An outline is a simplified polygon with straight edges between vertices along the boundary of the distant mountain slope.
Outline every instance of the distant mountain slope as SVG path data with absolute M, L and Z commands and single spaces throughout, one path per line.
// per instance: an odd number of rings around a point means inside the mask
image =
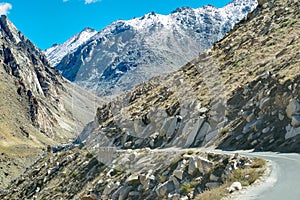
M 100 101 L 94 96 L 72 84 L 63 78 L 57 70 L 51 68 L 44 54 L 30 41 L 3 15 L 0 19 L 0 32 L 1 36 L 0 41 L 0 95 L 1 99 L 0 108 L 1 112 L 0 121 L 0 144 L 1 154 L 0 173 L 1 187 L 5 186 L 11 178 L 15 177 L 22 172 L 25 167 L 37 157 L 48 144 L 54 144 L 60 142 L 66 142 L 73 138 L 75 138 L 85 124 L 92 120 L 95 111 L 94 104 Z
M 207 49 L 216 41 L 221 39 L 232 27 L 257 5 L 256 0 L 234 0 L 233 2 L 220 9 L 210 6 L 194 9 L 186 7 L 180 8 L 168 15 L 162 15 L 154 13 L 147 14 L 140 18 L 136 18 L 131 20 L 120 20 L 114 22 L 96 34 L 86 41 L 74 41 L 79 44 L 77 49 L 70 49 L 69 41 L 61 45 L 57 45 L 45 51 L 46 55 L 54 67 L 62 71 L 62 75 L 68 79 L 100 95 L 106 95 L 117 94 L 134 86 L 156 75 L 164 75 L 178 69 L 187 62 L 196 57 L 200 51 Z M 71 52 L 62 58 L 61 52 Z M 71 41 L 78 36 L 74 36 Z M 78 35 L 84 34 L 84 31 Z
M 67 41 L 61 45 L 56 44 L 51 47 L 45 51 L 45 53 L 52 66 L 56 66 L 62 59 L 62 58 L 68 54 L 73 53 L 77 48 L 88 40 L 98 32 L 94 29 L 88 28 L 83 29 L 80 33 L 75 35 L 72 37 Z

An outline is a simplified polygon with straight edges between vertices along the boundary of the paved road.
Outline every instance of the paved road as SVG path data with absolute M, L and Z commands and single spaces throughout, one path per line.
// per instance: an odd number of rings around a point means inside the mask
M 270 176 L 267 177 L 265 182 L 258 184 L 254 187 L 250 187 L 245 191 L 241 192 L 237 199 L 246 200 L 300 200 L 300 154 L 292 153 L 284 154 L 286 153 L 262 152 L 238 152 L 242 155 L 262 158 L 271 161 L 271 167 Z M 225 153 L 233 153 L 231 152 L 222 152 Z

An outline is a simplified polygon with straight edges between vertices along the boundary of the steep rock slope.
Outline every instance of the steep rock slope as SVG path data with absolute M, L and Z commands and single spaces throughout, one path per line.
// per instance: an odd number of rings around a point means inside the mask
M 136 18 L 128 21 L 123 20 L 115 21 L 85 42 L 75 50 L 69 51 L 69 40 L 64 44 L 57 46 L 51 48 L 45 52 L 51 63 L 58 69 L 62 71 L 62 75 L 68 79 L 100 95 L 106 95 L 117 94 L 147 80 L 156 75 L 160 75 L 175 71 L 187 62 L 196 57 L 198 52 L 207 49 L 216 41 L 220 39 L 232 28 L 234 24 L 240 20 L 249 12 L 255 8 L 257 4 L 255 0 L 248 0 L 246 1 L 236 0 L 220 9 L 211 6 L 207 6 L 196 9 L 192 9 L 187 7 L 179 8 L 169 15 L 162 15 L 154 13 L 147 14 L 140 18 Z M 65 57 L 61 59 L 61 49 L 66 52 L 71 51 Z M 58 60 L 62 60 L 58 65 Z
M 17 176 L 28 163 L 35 159 L 37 155 L 41 154 L 43 148 L 48 144 L 53 144 L 59 142 L 65 142 L 75 137 L 82 128 L 88 121 L 93 119 L 94 109 L 92 102 L 97 98 L 92 95 L 85 92 L 85 97 L 82 97 L 83 89 L 73 85 L 61 77 L 58 71 L 51 68 L 42 52 L 38 49 L 20 32 L 16 28 L 5 16 L 1 16 L 0 21 L 0 68 L 1 82 L 0 91 L 1 101 L 0 108 L 1 112 L 0 123 L 0 135 L 1 139 L 0 143 L 1 155 L 0 177 L 2 187 L 6 185 L 8 180 Z M 87 115 L 75 117 L 76 112 L 83 112 Z M 86 105 L 89 101 L 92 105 Z M 76 105 L 72 107 L 72 102 Z
M 277 1 L 260 2 L 259 7 L 240 23 L 222 40 L 218 42 L 208 51 L 202 54 L 178 71 L 166 77 L 157 77 L 137 87 L 109 103 L 98 108 L 96 121 L 83 132 L 80 139 L 85 142 L 90 149 L 95 149 L 107 146 L 122 148 L 139 148 L 147 146 L 151 148 L 164 147 L 197 147 L 218 144 L 223 148 L 245 148 L 266 149 L 284 151 L 299 151 L 299 43 L 299 1 Z
M 129 150 L 121 150 L 115 151 L 113 165 L 107 165 L 107 163 L 103 163 L 103 155 L 94 155 L 83 149 L 75 149 L 65 152 L 61 152 L 57 153 L 53 156 L 49 155 L 44 156 L 19 178 L 13 181 L 12 186 L 7 190 L 0 193 L 0 199 L 71 199 L 92 200 L 101 199 L 105 200 L 112 199 L 151 199 L 155 200 L 164 199 L 193 199 L 205 191 L 219 186 L 220 184 L 230 182 L 235 179 L 233 175 L 234 173 L 242 175 L 242 169 L 253 170 L 253 167 L 258 168 L 256 160 L 237 156 L 221 155 L 190 150 L 164 151 L 150 151 L 149 149 Z M 112 151 L 107 150 L 107 159 Z

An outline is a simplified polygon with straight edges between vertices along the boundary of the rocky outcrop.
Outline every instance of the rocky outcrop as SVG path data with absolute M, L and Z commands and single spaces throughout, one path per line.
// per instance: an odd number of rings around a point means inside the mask
M 227 116 L 230 123 L 227 127 L 227 139 L 218 147 L 223 148 L 254 148 L 260 150 L 293 151 L 299 152 L 298 144 L 299 124 L 299 84 L 300 77 L 297 71 L 299 63 L 297 60 L 298 55 L 296 49 L 299 49 L 299 37 L 296 35 L 299 30 L 299 2 L 291 1 L 279 2 L 281 1 L 273 1 L 271 2 L 264 2 L 264 6 L 260 8 L 255 12 L 249 15 L 254 18 L 248 23 L 248 27 L 255 24 L 260 24 L 260 28 L 251 32 L 248 31 L 247 35 L 254 35 L 256 39 L 248 39 L 234 44 L 229 36 L 223 42 L 215 44 L 217 48 L 220 44 L 230 47 L 230 49 L 245 48 L 251 44 L 250 52 L 254 52 L 254 49 L 259 48 L 263 50 L 260 58 L 253 63 L 249 61 L 253 58 L 251 53 L 246 56 L 245 59 L 234 60 L 233 54 L 227 52 L 226 60 L 228 69 L 233 70 L 233 66 L 236 68 L 244 67 L 246 75 L 238 77 L 246 81 L 234 90 L 227 102 Z M 243 53 L 236 49 L 236 58 L 241 58 Z M 237 29 L 243 30 L 243 24 L 238 24 Z M 282 41 L 281 35 L 288 35 L 290 36 Z M 256 70 L 249 70 L 251 66 L 256 66 Z M 256 18 L 262 15 L 266 17 L 263 19 Z
M 64 90 L 60 80 L 61 78 L 58 71 L 51 69 L 44 55 L 26 38 L 14 26 L 7 18 L 6 16 L 1 16 L 0 24 L 2 36 L 1 44 L 2 48 L 1 53 L 1 62 L 7 74 L 14 76 L 16 79 L 16 85 L 19 95 L 28 99 L 28 103 L 30 107 L 30 116 L 33 123 L 43 132 L 53 132 L 52 129 L 57 122 L 55 122 L 55 118 L 52 113 L 43 106 L 44 103 L 42 99 L 47 98 L 52 101 L 59 101 L 58 90 Z
M 284 84 L 280 83 L 278 79 L 271 75 L 260 78 L 255 81 L 248 84 L 244 87 L 239 89 L 229 100 L 227 105 L 230 110 L 228 114 L 232 124 L 236 124 L 235 128 L 230 133 L 231 137 L 225 140 L 221 147 L 225 144 L 232 147 L 234 143 L 238 148 L 254 148 L 262 150 L 288 150 L 289 147 L 285 144 L 292 142 L 287 140 L 299 134 L 297 128 L 297 108 L 298 102 L 294 97 L 299 96 L 298 77 L 294 83 L 288 82 Z M 296 86 L 291 90 L 287 89 Z M 241 99 L 241 94 L 244 98 Z M 246 120 L 250 118 L 252 120 Z
M 184 84 L 170 76 L 167 85 L 162 86 L 155 83 L 156 79 L 145 85 L 140 85 L 134 92 L 129 92 L 106 105 L 98 108 L 96 121 L 99 126 L 91 130 L 88 137 L 83 137 L 87 146 L 92 149 L 96 146 L 109 146 L 128 149 L 131 148 L 139 148 L 148 147 L 152 148 L 165 147 L 181 147 L 186 148 L 205 145 L 218 135 L 218 129 L 224 122 L 225 108 L 221 101 L 213 102 L 209 105 L 204 105 L 198 100 L 196 95 L 191 89 L 189 92 L 188 83 Z M 145 107 L 147 99 L 152 102 L 153 107 Z M 182 76 L 182 72 L 178 72 L 178 76 Z M 139 91 L 146 91 L 145 93 Z
M 245 168 L 251 164 L 252 160 L 244 157 L 225 156 L 211 153 L 207 154 L 196 151 L 189 151 L 188 153 L 183 150 L 157 151 L 152 151 L 148 149 L 117 151 L 118 156 L 112 164 L 104 163 L 95 158 L 103 156 L 102 154 L 94 155 L 85 151 L 84 149 L 80 149 L 75 149 L 41 157 L 38 162 L 34 165 L 19 178 L 15 180 L 7 191 L 0 195 L 1 199 L 5 199 L 24 198 L 29 199 L 33 198 L 38 199 L 156 199 L 169 198 L 193 198 L 208 189 L 219 185 L 225 182 L 231 173 L 238 169 Z M 235 169 L 231 166 L 233 162 L 239 163 Z M 235 184 L 231 187 L 239 190 L 240 185 Z M 192 167 L 193 173 L 189 173 Z M 203 170 L 204 165 L 206 170 Z

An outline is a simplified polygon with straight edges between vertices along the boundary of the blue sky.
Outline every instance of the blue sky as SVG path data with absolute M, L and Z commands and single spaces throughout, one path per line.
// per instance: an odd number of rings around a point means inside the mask
M 152 11 L 162 14 L 167 14 L 179 7 L 188 6 L 193 8 L 197 8 L 209 4 L 213 5 L 217 7 L 222 7 L 230 2 L 230 0 L 9 0 L 0 2 L 0 14 L 6 14 L 9 18 L 16 26 L 20 30 L 41 49 L 49 48 L 53 43 L 62 43 L 68 39 L 73 35 L 79 32 L 86 27 L 90 27 L 95 29 L 100 30 L 112 22 L 119 19 L 130 19 L 134 17 L 139 17 Z

